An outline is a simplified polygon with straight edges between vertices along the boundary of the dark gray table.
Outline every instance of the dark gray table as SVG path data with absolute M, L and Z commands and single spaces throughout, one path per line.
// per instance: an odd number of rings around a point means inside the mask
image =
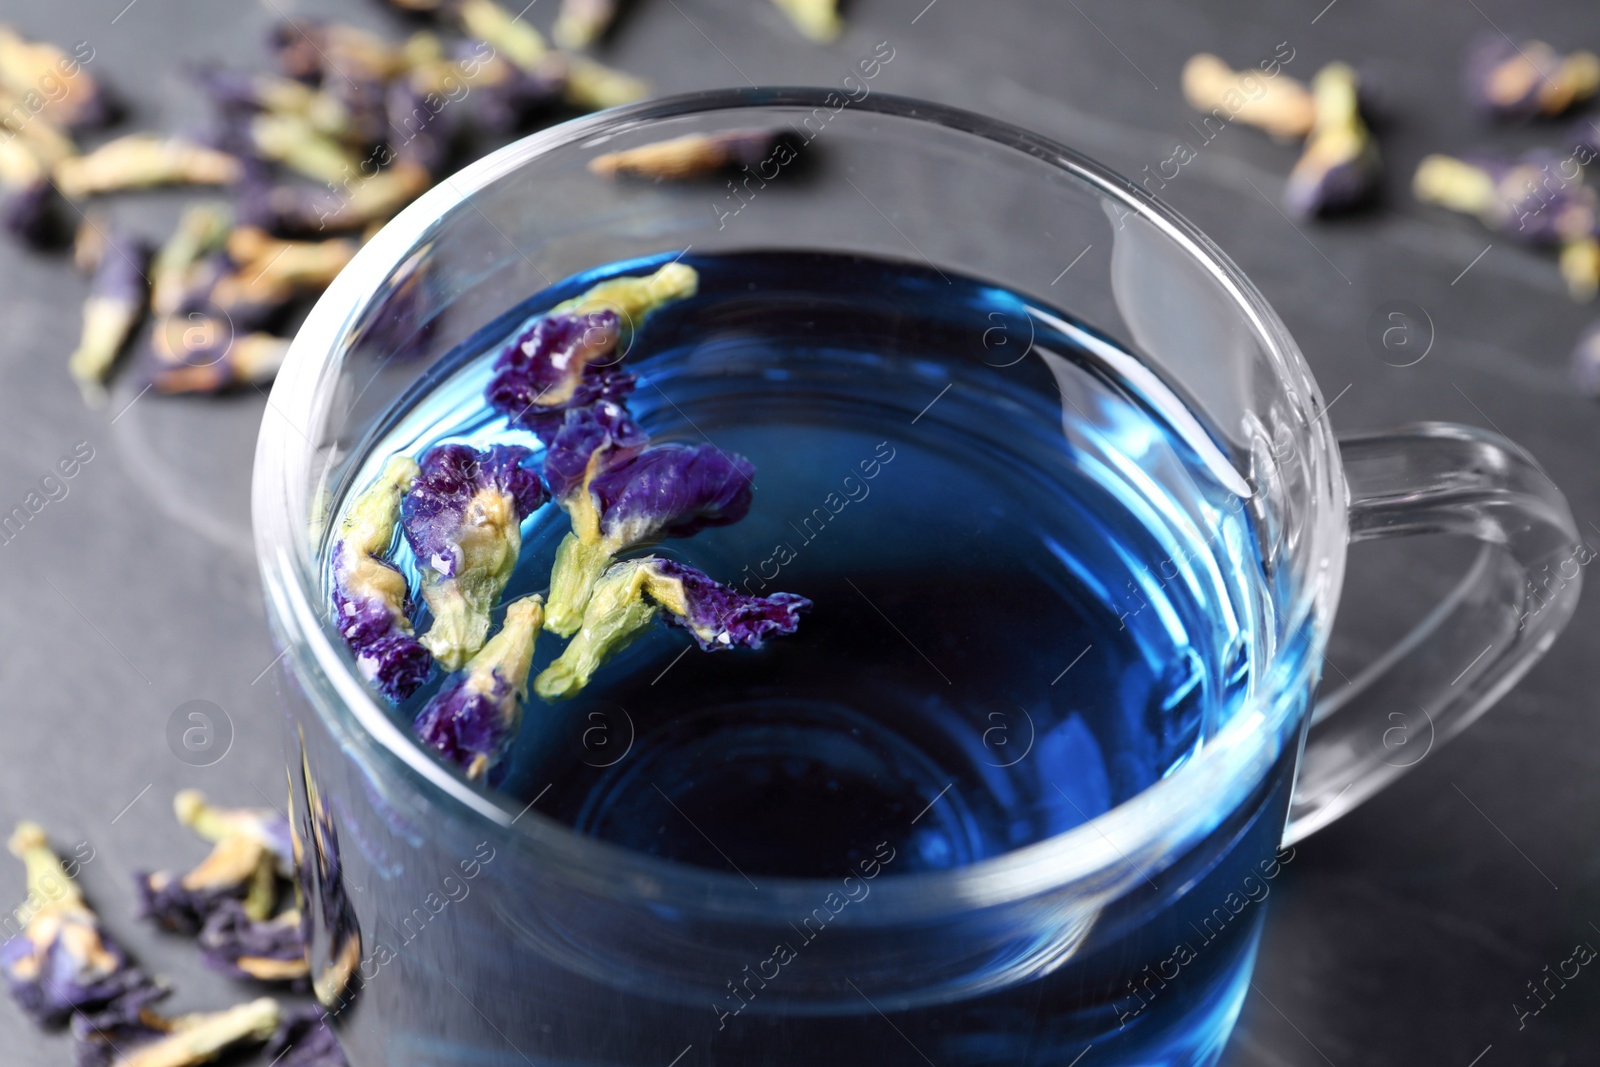
M 1293 330 L 1330 398 L 1345 389 L 1330 417 L 1341 432 L 1430 418 L 1494 425 L 1539 457 L 1600 546 L 1600 411 L 1566 383 L 1566 352 L 1593 312 L 1570 303 L 1549 260 L 1412 202 L 1406 184 L 1423 153 L 1554 141 L 1560 127 L 1489 134 L 1458 101 L 1457 60 L 1464 43 L 1493 23 L 1569 46 L 1600 46 L 1600 22 L 1584 2 L 1517 5 L 1505 0 L 1112 3 L 1107 0 L 854 0 L 848 37 L 830 49 L 805 45 L 762 0 L 643 0 L 607 55 L 667 91 L 746 83 L 835 83 L 862 49 L 887 38 L 898 53 L 875 87 L 983 111 L 1055 136 L 1130 173 L 1167 158 L 1191 115 L 1176 86 L 1184 58 L 1209 49 L 1243 66 L 1288 41 L 1299 78 L 1340 57 L 1380 78 L 1389 114 L 1382 141 L 1390 169 L 1383 212 L 1296 232 L 1273 205 L 1295 151 L 1242 128 L 1226 131 L 1164 191 L 1256 279 Z M 106 411 L 85 411 L 63 368 L 75 341 L 84 286 L 65 261 L 0 246 L 0 512 L 19 504 L 61 457 L 85 441 L 94 458 L 0 553 L 0 649 L 0 826 L 25 816 L 95 848 L 81 881 L 134 953 L 176 981 L 175 1008 L 220 1008 L 243 994 L 200 969 L 189 946 L 136 924 L 128 872 L 153 862 L 187 864 L 201 851 L 169 815 L 171 793 L 191 784 L 233 803 L 283 796 L 279 720 L 261 676 L 272 660 L 250 548 L 247 483 L 262 396 L 196 403 L 117 392 Z M 1226 1062 L 1237 1067 L 1272 1065 L 1550 1065 L 1600 1061 L 1599 980 L 1587 969 L 1521 1029 L 1512 1005 L 1580 940 L 1600 944 L 1600 729 L 1595 719 L 1597 600 L 1591 596 L 1556 649 L 1485 721 L 1376 800 L 1304 845 L 1275 888 L 1260 966 Z M 138 125 L 181 130 L 204 117 L 181 72 L 201 58 L 259 66 L 263 30 L 291 1 L 57 0 L 48 5 L 9 0 L 0 16 L 34 35 L 94 46 L 92 69 L 121 90 Z M 1330 659 L 1351 674 L 1362 649 L 1422 609 L 1414 553 L 1359 551 Z M 1378 361 L 1363 336 L 1378 307 L 1399 298 L 1423 305 L 1438 330 L 1429 358 L 1403 370 Z M 191 699 L 215 703 L 231 723 L 231 749 L 210 767 L 187 766 L 168 748 L 168 718 Z M 64 1038 L 36 1034 L 6 1001 L 0 1008 L 3 1062 L 30 1067 L 70 1062 Z M 157 238 L 176 216 L 178 197 L 154 194 L 112 208 Z M 317 10 L 380 27 L 388 18 L 375 5 L 339 0 Z M 20 896 L 17 868 L 0 866 L 0 897 Z M 527 17 L 547 26 L 556 0 L 542 0 Z

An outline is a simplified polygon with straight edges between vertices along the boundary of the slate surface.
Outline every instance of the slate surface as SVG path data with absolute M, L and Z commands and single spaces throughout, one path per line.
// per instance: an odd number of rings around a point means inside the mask
M 1458 102 L 1457 58 L 1468 39 L 1495 26 L 1573 46 L 1600 46 L 1600 27 L 1589 4 L 1496 0 L 1147 3 L 939 0 L 853 0 L 848 36 L 830 49 L 806 45 L 759 0 L 644 0 L 610 46 L 606 58 L 650 78 L 662 93 L 747 82 L 835 84 L 858 53 L 887 38 L 898 51 L 876 88 L 961 105 L 1037 129 L 1132 173 L 1169 157 L 1191 114 L 1176 86 L 1186 56 L 1207 49 L 1244 65 L 1288 42 L 1301 78 L 1334 57 L 1358 63 L 1380 82 L 1386 104 L 1387 206 L 1374 216 L 1296 231 L 1272 205 L 1295 152 L 1247 130 L 1230 130 L 1204 149 L 1163 192 L 1253 275 L 1292 329 L 1318 375 L 1340 432 L 1431 418 L 1492 425 L 1529 448 L 1570 497 L 1581 524 L 1600 544 L 1600 412 L 1566 384 L 1566 352 L 1592 313 L 1567 301 L 1551 261 L 1411 202 L 1405 183 L 1423 153 L 1554 141 L 1560 127 L 1489 133 Z M 128 872 L 145 864 L 197 859 L 198 847 L 169 817 L 170 794 L 188 784 L 241 801 L 283 795 L 277 714 L 257 679 L 272 661 L 250 548 L 247 485 L 261 395 L 200 404 L 117 392 L 106 411 L 86 411 L 62 369 L 77 333 L 83 285 L 65 261 L 0 246 L 0 511 L 20 502 L 59 458 L 86 442 L 94 457 L 15 539 L 0 546 L 0 825 L 26 815 L 96 850 L 81 879 L 127 945 L 178 985 L 178 1008 L 220 1008 L 240 993 L 200 970 L 188 947 L 134 923 Z M 1580 940 L 1600 944 L 1600 734 L 1595 718 L 1597 597 L 1590 597 L 1553 653 L 1485 720 L 1385 794 L 1304 845 L 1274 888 L 1260 966 L 1225 1062 L 1233 1067 L 1328 1064 L 1550 1065 L 1600 1062 L 1599 979 L 1585 971 L 1519 1027 L 1515 1003 Z M 33 35 L 94 46 L 92 68 L 122 91 L 137 125 L 182 130 L 204 117 L 180 72 L 200 59 L 259 66 L 263 31 L 291 0 L 56 0 L 48 5 L 6 0 L 0 16 Z M 1359 551 L 1331 659 L 1351 674 L 1364 649 L 1421 610 L 1413 554 Z M 1400 298 L 1423 305 L 1438 332 L 1427 360 L 1403 370 L 1380 363 L 1363 338 L 1379 306 Z M 186 766 L 168 746 L 168 719 L 189 700 L 213 702 L 232 724 L 231 749 L 211 767 Z M 36 1034 L 6 1001 L 0 1008 L 5 1063 L 33 1067 L 70 1062 L 64 1038 Z M 157 238 L 175 217 L 177 197 L 154 194 L 114 205 L 115 213 Z M 389 21 L 376 5 L 330 0 L 316 9 L 378 27 Z M 541 0 L 526 16 L 547 27 L 556 0 Z M 20 880 L 0 875 L 8 901 Z

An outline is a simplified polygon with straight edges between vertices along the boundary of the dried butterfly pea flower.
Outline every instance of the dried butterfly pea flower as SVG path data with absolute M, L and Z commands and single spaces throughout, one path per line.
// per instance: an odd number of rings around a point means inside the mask
M 308 236 L 359 229 L 388 219 L 431 186 L 433 180 L 428 171 L 410 160 L 399 159 L 392 165 L 335 189 L 276 182 L 263 173 L 249 171 L 239 188 L 237 206 L 240 221 L 283 236 Z
M 8 191 L 3 208 L 3 224 L 6 230 L 35 245 L 45 245 L 54 241 L 60 234 L 62 227 L 57 209 L 60 198 L 49 178 L 49 169 L 32 148 L 17 137 L 0 138 L 0 186 Z
M 518 17 L 491 0 L 461 0 L 454 11 L 464 32 L 470 36 L 487 43 L 517 66 L 527 69 L 535 68 L 550 52 L 542 36 L 529 22 Z
M 421 468 L 407 456 L 391 457 L 377 481 L 361 493 L 342 519 L 332 554 L 332 607 L 334 623 L 357 661 L 359 671 L 388 699 L 397 702 L 406 698 L 426 680 L 431 667 L 431 655 L 414 636 L 409 617 L 409 591 L 405 577 L 388 560 L 403 497 L 415 481 Z
M 292 908 L 268 920 L 252 919 L 236 900 L 224 900 L 209 916 L 199 932 L 197 942 L 203 961 L 213 969 L 233 977 L 268 982 L 302 983 L 308 978 L 310 969 L 306 945 L 302 933 L 300 912 Z
M 261 286 L 290 295 L 321 291 L 326 288 L 354 256 L 358 249 L 357 241 L 345 239 L 318 241 L 292 241 L 275 238 L 258 227 L 238 227 L 228 235 L 226 247 L 230 258 L 240 266 L 236 276 L 243 286 Z M 221 295 L 213 294 L 213 299 L 226 306 L 227 302 Z
M 777 7 L 784 12 L 804 35 L 813 40 L 821 42 L 831 41 L 838 37 L 842 29 L 842 22 L 838 13 L 838 0 L 774 0 Z
M 714 581 L 695 568 L 654 556 L 614 564 L 600 577 L 586 606 L 581 627 L 561 655 L 534 680 L 534 691 L 547 700 L 568 698 L 586 685 L 596 670 L 644 631 L 660 610 L 665 612 L 668 623 L 688 630 L 702 649 L 760 648 L 767 638 L 795 632 L 800 612 L 811 608 L 811 601 L 794 594 L 779 593 L 764 597 L 744 594 Z
M 106 95 L 79 59 L 48 43 L 27 41 L 10 28 L 0 24 L 0 86 L 17 96 L 25 97 L 31 93 L 42 97 L 37 114 L 50 123 L 71 129 L 103 124 L 112 118 L 112 109 Z M 41 91 L 41 86 L 53 84 L 58 87 L 47 96 Z
M 634 378 L 616 366 L 619 359 L 616 348 L 622 330 L 616 313 L 608 309 L 586 314 L 550 314 L 542 317 L 496 356 L 486 397 L 491 408 L 506 415 L 510 424 L 530 429 L 548 443 L 561 426 L 568 410 L 591 406 L 603 400 L 621 400 L 633 391 Z
M 338 97 L 330 92 L 316 89 L 300 81 L 277 75 L 239 72 L 212 66 L 194 71 L 191 76 L 210 102 L 228 118 L 260 112 L 266 112 L 295 117 L 304 120 L 319 134 L 341 140 L 351 138 L 353 121 L 350 111 Z
M 590 110 L 601 110 L 624 105 L 649 96 L 649 85 L 641 79 L 583 56 L 553 53 L 543 72 L 543 76 L 561 81 L 565 101 L 575 107 Z
M 87 154 L 63 160 L 54 167 L 55 181 L 62 194 L 73 200 L 97 194 L 167 184 L 219 185 L 237 182 L 242 174 L 240 162 L 234 156 L 178 138 L 165 138 L 151 134 L 131 134 L 112 141 Z
M 163 394 L 217 394 L 248 385 L 263 386 L 273 381 L 291 347 L 288 339 L 260 332 L 231 336 L 222 331 L 202 331 L 219 339 L 213 347 L 186 350 L 180 354 L 166 343 L 151 343 L 142 372 L 147 383 Z M 155 337 L 166 337 L 170 331 L 158 322 Z
M 1547 244 L 1579 240 L 1594 234 L 1600 209 L 1595 192 L 1578 178 L 1566 178 L 1558 172 L 1562 160 L 1553 153 L 1537 150 L 1514 162 L 1483 155 L 1465 160 L 1439 155 L 1428 156 L 1420 163 L 1412 185 L 1418 199 L 1476 216 L 1488 227 L 1524 242 Z
M 284 1009 L 278 1030 L 263 1051 L 264 1058 L 274 1067 L 348 1067 L 348 1062 L 332 1030 L 328 1025 L 325 1011 L 318 1004 Z
M 248 126 L 249 143 L 260 158 L 277 162 L 314 180 L 335 185 L 354 174 L 360 161 L 338 142 L 319 133 L 309 120 L 299 116 L 270 113 L 264 113 L 253 117 Z
M 692 134 L 597 156 L 587 164 L 591 172 L 604 177 L 622 176 L 663 180 L 680 180 L 708 175 L 729 166 L 754 166 L 768 157 L 784 135 L 777 130 L 736 130 L 715 134 Z
M 1515 121 L 1559 115 L 1577 103 L 1591 98 L 1600 87 L 1600 57 L 1582 50 L 1563 57 L 1544 42 L 1532 39 L 1515 42 L 1497 34 L 1482 36 L 1468 52 L 1465 67 L 1465 87 L 1470 101 L 1485 113 L 1496 118 Z
M 373 34 L 350 25 L 305 18 L 290 18 L 278 23 L 269 35 L 268 48 L 274 53 L 280 69 L 286 76 L 312 85 L 331 84 L 341 80 L 384 82 L 404 71 L 404 56 L 398 48 Z
M 514 738 L 520 722 L 536 640 L 543 623 L 543 598 L 536 594 L 509 604 L 501 630 L 486 642 L 461 671 L 451 676 L 417 716 L 412 727 L 419 739 L 449 761 L 463 768 L 469 779 L 483 779 Z
M 7 140 L 20 139 L 50 168 L 61 161 L 79 154 L 79 150 L 70 136 L 41 114 L 34 114 L 26 104 L 0 89 L 0 128 Z
M 227 237 L 231 223 L 231 212 L 221 205 L 194 205 L 185 211 L 171 237 L 162 245 L 151 264 L 150 281 L 150 304 L 152 311 L 159 315 L 173 315 L 182 308 L 193 287 L 198 266 L 204 257 L 222 247 Z
M 513 570 L 521 547 L 520 522 L 548 498 L 537 472 L 523 465 L 533 455 L 526 447 L 495 444 L 482 453 L 464 444 L 436 445 L 422 456 L 419 475 L 401 504 L 401 526 L 422 574 L 422 594 L 434 618 L 421 642 L 446 670 L 457 670 L 484 645 L 490 613 Z
M 751 506 L 753 467 L 744 457 L 726 453 L 711 444 L 691 446 L 666 443 L 612 460 L 606 451 L 596 451 L 585 466 L 583 476 L 559 499 L 571 517 L 573 529 L 559 544 L 552 572 L 546 627 L 565 637 L 578 630 L 594 583 L 617 556 L 628 549 L 666 537 L 686 537 L 709 527 L 731 524 L 743 518 Z M 568 477 L 576 465 L 564 441 L 558 440 L 547 455 Z M 573 435 L 586 423 L 573 421 Z
M 562 0 L 552 31 L 555 40 L 562 48 L 581 49 L 591 46 L 603 36 L 617 17 L 618 0 Z
M 1321 69 L 1311 82 L 1317 118 L 1305 150 L 1289 176 L 1284 199 L 1290 211 L 1303 217 L 1355 207 L 1372 197 L 1382 172 L 1377 147 L 1361 117 L 1358 99 L 1358 81 L 1354 70 L 1344 63 L 1332 63 Z
M 1312 95 L 1304 84 L 1282 73 L 1272 77 L 1262 77 L 1253 70 L 1234 71 L 1224 61 L 1213 55 L 1201 53 L 1187 61 L 1181 75 L 1183 92 L 1190 105 L 1199 111 L 1217 112 L 1224 123 L 1240 122 L 1260 128 L 1277 138 L 1298 139 L 1309 134 L 1315 122 L 1315 107 Z
M 90 406 L 100 406 L 105 400 L 104 382 L 129 336 L 144 314 L 148 290 L 145 272 L 152 252 L 147 241 L 123 232 L 102 233 L 103 242 L 91 283 L 91 293 L 84 305 L 82 330 L 78 346 L 69 359 L 68 368 Z
M 428 95 L 418 91 L 408 79 L 398 79 L 388 87 L 385 102 L 389 150 L 399 159 L 421 168 L 431 174 L 441 175 L 447 172 L 461 128 L 461 111 L 445 105 L 431 106 Z
M 1574 349 L 1571 359 L 1571 377 L 1573 382 L 1584 395 L 1593 398 L 1600 398 L 1600 323 L 1594 323 L 1584 332 Z
M 180 822 L 215 844 L 205 860 L 180 877 L 164 872 L 136 874 L 135 881 L 141 900 L 141 915 L 172 931 L 193 935 L 227 901 L 241 901 L 245 914 L 259 922 L 272 914 L 278 895 L 277 879 L 290 879 L 293 874 L 292 845 L 286 820 L 271 809 L 223 809 L 208 804 L 197 790 L 183 790 L 174 797 L 174 810 Z
M 9 851 L 26 866 L 28 897 L 14 914 L 22 930 L 0 946 L 0 970 L 16 1003 L 41 1026 L 58 1025 L 74 1012 L 97 1008 L 144 990 L 155 996 L 164 991 L 130 960 L 121 947 L 100 929 L 99 922 L 37 823 L 19 822 L 8 842 Z
M 143 1003 L 120 1004 L 93 1015 L 76 1015 L 71 1023 L 77 1067 L 189 1067 L 210 1062 L 232 1049 L 269 1040 L 280 1024 L 279 1006 L 270 998 L 263 998 L 225 1010 L 170 1017 L 160 1016 Z

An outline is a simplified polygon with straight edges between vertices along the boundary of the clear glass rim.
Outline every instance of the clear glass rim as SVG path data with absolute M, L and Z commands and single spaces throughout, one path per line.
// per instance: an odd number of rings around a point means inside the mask
M 322 717 L 348 717 L 330 724 L 338 737 L 366 736 L 372 755 L 461 813 L 523 837 L 571 870 L 591 872 L 585 882 L 597 891 L 752 917 L 814 900 L 837 879 L 763 878 L 759 895 L 741 875 L 674 863 L 588 838 L 501 795 L 478 790 L 440 764 L 398 727 L 354 669 L 354 661 L 324 625 L 320 572 L 311 554 L 304 504 L 311 496 L 315 448 L 304 432 L 330 404 L 335 349 L 388 276 L 449 213 L 489 184 L 548 152 L 660 120 L 693 114 L 775 107 L 824 107 L 832 90 L 800 87 L 697 91 L 597 113 L 536 132 L 481 159 L 432 188 L 374 236 L 322 296 L 298 332 L 272 391 L 260 433 L 253 482 L 253 524 L 268 613 L 298 681 Z M 895 899 L 875 914 L 896 915 L 1001 904 L 1080 882 L 1104 887 L 1119 869 L 1136 882 L 1165 855 L 1196 840 L 1214 823 L 1217 801 L 1253 784 L 1282 749 L 1274 737 L 1296 703 L 1283 695 L 1313 682 L 1316 653 L 1324 646 L 1342 576 L 1346 531 L 1342 470 L 1317 387 L 1294 341 L 1259 291 L 1213 242 L 1181 215 L 1114 171 L 1040 135 L 972 112 L 875 92 L 849 109 L 920 122 L 970 135 L 1047 162 L 1146 220 L 1201 265 L 1236 305 L 1294 388 L 1306 429 L 1305 454 L 1315 499 L 1291 501 L 1290 507 L 1311 508 L 1309 559 L 1324 561 L 1322 570 L 1297 583 L 1282 632 L 1308 631 L 1312 652 L 1291 658 L 1275 652 L 1250 700 L 1199 754 L 1166 778 L 1093 819 L 1043 841 L 956 869 L 900 875 L 877 883 L 877 891 Z

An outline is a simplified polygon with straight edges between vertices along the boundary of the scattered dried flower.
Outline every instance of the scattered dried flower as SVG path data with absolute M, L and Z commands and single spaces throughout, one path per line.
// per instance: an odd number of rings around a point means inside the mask
M 0 25 L 0 88 L 20 98 L 32 93 L 41 97 L 36 116 L 57 126 L 73 129 L 103 124 L 112 117 L 112 109 L 104 92 L 83 64 L 94 57 L 94 50 L 85 43 L 78 45 L 71 56 L 49 43 L 27 41 L 8 27 Z M 46 96 L 38 92 L 41 85 L 53 85 L 54 89 Z
M 263 998 L 225 1010 L 170 1017 L 161 1016 L 140 1002 L 120 1003 L 94 1015 L 77 1015 L 71 1021 L 77 1067 L 189 1067 L 210 1062 L 233 1048 L 266 1042 L 280 1026 L 280 1012 L 275 1000 Z
M 223 330 L 202 327 L 199 332 L 218 339 L 214 346 L 178 351 L 163 340 L 176 331 L 157 324 L 143 369 L 145 380 L 159 392 L 170 395 L 187 394 L 214 395 L 248 385 L 263 386 L 273 382 L 290 348 L 290 340 L 261 332 L 232 335 Z
M 291 908 L 268 920 L 252 919 L 238 901 L 227 898 L 211 911 L 199 933 L 197 943 L 203 960 L 213 969 L 236 978 L 246 978 L 264 982 L 304 983 L 309 975 L 309 959 L 301 928 L 301 914 Z
M 92 152 L 63 160 L 54 167 L 55 182 L 62 193 L 71 200 L 106 193 L 166 184 L 220 185 L 234 183 L 240 179 L 242 171 L 238 158 L 179 138 L 165 138 L 151 134 L 131 134 L 109 142 Z
M 194 290 L 197 271 L 203 258 L 221 248 L 227 238 L 231 222 L 231 212 L 221 205 L 201 204 L 186 209 L 172 235 L 162 246 L 152 262 L 150 277 L 150 308 L 156 315 L 171 315 L 181 311 Z
M 1600 87 L 1600 57 L 1582 50 L 1563 57 L 1544 42 L 1530 39 L 1517 42 L 1498 34 L 1485 34 L 1468 51 L 1465 67 L 1465 84 L 1468 97 L 1480 110 L 1496 118 L 1515 121 L 1560 115 L 1577 103 L 1591 98 Z
M 72 1012 L 93 1010 L 142 992 L 154 997 L 165 991 L 132 962 L 118 944 L 100 930 L 99 922 L 37 823 L 19 822 L 7 845 L 11 853 L 24 863 L 27 873 L 28 898 L 15 914 L 23 930 L 0 946 L 0 969 L 17 1004 L 41 1026 L 60 1025 Z
M 1316 117 L 1312 94 L 1304 84 L 1284 74 L 1263 78 L 1253 70 L 1235 71 L 1217 56 L 1203 53 L 1194 56 L 1186 63 L 1181 76 L 1183 93 L 1192 107 L 1203 112 L 1220 111 L 1224 122 L 1240 122 L 1258 127 L 1279 138 L 1298 139 L 1311 133 Z
M 143 239 L 120 231 L 101 233 L 102 241 L 89 296 L 84 305 L 82 332 L 78 346 L 69 359 L 68 368 L 90 406 L 101 406 L 105 401 L 104 382 L 133 330 L 143 316 L 147 302 L 148 284 L 144 273 L 150 259 L 151 248 Z
M 1382 171 L 1377 147 L 1361 117 L 1358 99 L 1358 81 L 1354 70 L 1344 63 L 1330 63 L 1317 73 L 1312 83 L 1317 118 L 1304 153 L 1291 172 L 1285 192 L 1285 204 L 1292 213 L 1304 217 L 1356 207 L 1372 198 Z
M 552 34 L 557 44 L 564 48 L 579 49 L 587 48 L 603 37 L 617 16 L 618 0 L 562 0 L 555 23 L 552 28 Z

